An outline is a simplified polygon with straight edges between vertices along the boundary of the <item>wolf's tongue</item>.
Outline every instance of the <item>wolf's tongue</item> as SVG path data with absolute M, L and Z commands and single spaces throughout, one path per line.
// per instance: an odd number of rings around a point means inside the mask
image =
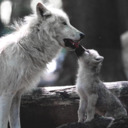
M 75 42 L 75 47 L 78 48 L 80 43 L 80 42 L 76 43 Z
M 73 42 L 74 45 L 77 49 L 79 46 L 80 42 L 75 43 L 77 42 Z

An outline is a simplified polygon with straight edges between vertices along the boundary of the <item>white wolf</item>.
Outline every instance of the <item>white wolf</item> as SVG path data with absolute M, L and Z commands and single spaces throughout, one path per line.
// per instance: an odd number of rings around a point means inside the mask
M 36 84 L 42 71 L 46 66 L 46 64 L 54 58 L 62 46 L 70 50 L 74 49 L 78 46 L 79 42 L 85 35 L 79 31 L 72 26 L 71 26 L 68 18 L 66 14 L 60 10 L 46 7 L 43 3 L 38 3 L 36 7 L 36 14 L 29 16 L 21 26 L 15 32 L 0 39 L 0 128 L 7 128 L 8 119 L 9 120 L 11 128 L 20 128 L 20 120 L 19 113 L 21 94 L 22 96 L 23 92 L 31 86 Z
M 88 50 L 82 47 L 82 46 L 78 46 L 80 47 L 76 49 L 76 53 L 78 57 L 79 68 L 78 72 L 78 76 L 76 86 L 77 91 L 80 97 L 80 103 L 78 111 L 78 121 L 80 122 L 84 121 L 86 111 L 87 113 L 87 117 L 86 121 L 91 121 L 94 117 L 95 111 L 96 111 L 100 114 L 109 117 L 117 118 L 128 115 L 127 114 L 126 110 L 123 106 L 117 97 L 110 92 L 106 87 L 106 83 L 103 83 L 100 79 L 99 76 L 101 65 L 104 58 L 98 54 L 98 52 L 94 50 Z M 128 84 L 128 82 L 124 81 L 120 82 L 108 82 L 107 84 L 111 85 L 115 85 Z

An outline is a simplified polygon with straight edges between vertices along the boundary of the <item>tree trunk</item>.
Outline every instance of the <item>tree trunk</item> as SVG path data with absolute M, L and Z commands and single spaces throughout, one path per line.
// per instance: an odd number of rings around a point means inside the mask
M 0 38 L 3 34 L 2 31 L 4 27 L 4 26 L 1 21 L 0 19 Z
M 2 31 L 4 27 L 3 23 L 1 22 L 1 18 L 0 21 L 0 38 L 3 34 L 2 35 Z M 2 1 L 3 0 L 0 0 L 0 6 Z M 1 12 L 0 14 L 1 16 Z
M 119 21 L 120 27 L 119 25 L 120 33 L 121 34 L 127 31 L 128 29 L 128 1 L 127 0 L 123 0 L 122 2 L 122 0 L 118 0 L 118 9 L 119 17 Z
M 31 0 L 17 0 L 19 1 L 15 0 L 12 0 L 12 11 L 11 22 L 14 22 L 16 19 L 16 21 L 20 19 L 18 18 L 24 18 L 24 16 L 26 16 L 30 14 L 31 12 L 32 14 L 32 11 L 30 7 Z

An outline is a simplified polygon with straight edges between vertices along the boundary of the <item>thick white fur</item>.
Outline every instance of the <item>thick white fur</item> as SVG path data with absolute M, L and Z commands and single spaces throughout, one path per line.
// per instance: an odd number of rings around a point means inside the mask
M 118 118 L 124 116 L 128 115 L 127 114 L 126 110 L 121 103 L 118 98 L 114 95 L 106 88 L 105 83 L 102 82 L 99 77 L 100 70 L 103 59 L 95 50 L 87 50 L 89 51 L 85 51 L 82 56 L 80 56 L 78 60 L 79 66 L 78 74 L 77 78 L 76 87 L 78 93 L 80 97 L 80 102 L 78 112 L 78 122 L 82 122 L 85 121 L 85 113 L 87 113 L 87 117 L 86 121 L 91 121 L 94 117 L 95 112 L 96 110 L 99 114 L 104 115 L 108 117 Z M 106 84 L 112 85 L 115 84 L 115 85 L 119 85 L 124 82 L 111 82 Z
M 33 15 L 26 18 L 25 20 L 22 24 L 17 26 L 17 30 L 11 34 L 1 38 L 0 41 L 0 128 L 7 128 L 8 119 L 9 120 L 11 128 L 21 128 L 20 123 L 20 115 L 19 117 L 20 109 L 20 102 L 21 96 L 25 90 L 34 85 L 36 85 L 40 75 L 46 66 L 46 64 L 52 60 L 54 58 L 61 48 L 61 46 L 65 47 L 63 39 L 65 38 L 69 38 L 73 40 L 79 40 L 80 38 L 80 32 L 72 26 L 70 24 L 68 18 L 66 14 L 60 10 L 56 9 L 49 9 L 42 4 L 38 2 L 36 14 Z M 66 22 L 66 25 L 63 24 L 63 22 Z

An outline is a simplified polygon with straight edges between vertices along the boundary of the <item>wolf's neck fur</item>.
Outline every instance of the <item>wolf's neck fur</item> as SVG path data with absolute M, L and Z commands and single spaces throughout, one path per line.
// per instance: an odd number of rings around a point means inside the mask
M 4 63 L 2 64 L 6 67 L 12 67 L 6 70 L 10 70 L 9 69 L 13 71 L 14 68 L 16 71 L 16 73 L 20 74 L 19 77 L 19 82 L 17 83 L 21 84 L 21 83 L 26 87 L 24 88 L 28 87 L 29 83 L 31 83 L 31 85 L 35 85 L 36 82 L 39 81 L 40 77 L 39 77 L 46 67 L 48 63 L 49 62 L 54 58 L 61 48 L 61 47 L 57 41 L 56 38 L 55 32 L 51 30 L 43 29 L 43 25 L 40 30 L 39 24 L 40 26 L 40 24 L 36 17 L 32 17 L 32 19 L 28 22 L 22 26 L 18 27 L 20 28 L 15 32 L 11 34 L 1 38 L 0 41 L 1 45 L 0 46 L 0 52 L 1 54 L 0 59 L 7 58 L 7 62 L 5 65 Z
M 20 38 L 22 39 L 19 39 L 18 43 L 21 48 L 25 53 L 26 54 L 27 52 L 28 58 L 29 56 L 32 60 L 34 64 L 35 62 L 36 66 L 46 66 L 42 64 L 46 64 L 52 60 L 56 55 L 59 51 L 60 50 L 60 46 L 56 39 L 54 38 L 56 38 L 54 34 L 51 30 L 49 31 L 47 31 L 43 30 L 43 31 L 41 39 L 40 39 L 39 35 L 42 31 L 38 30 L 40 29 L 39 27 L 39 23 L 35 20 L 37 19 L 33 19 L 37 23 L 34 23 L 35 25 L 32 24 L 33 22 L 29 24 L 29 23 L 25 26 L 22 27 L 19 34 L 25 32 L 26 34 L 22 35 L 24 36 Z M 24 30 L 25 28 L 26 30 L 26 31 Z

